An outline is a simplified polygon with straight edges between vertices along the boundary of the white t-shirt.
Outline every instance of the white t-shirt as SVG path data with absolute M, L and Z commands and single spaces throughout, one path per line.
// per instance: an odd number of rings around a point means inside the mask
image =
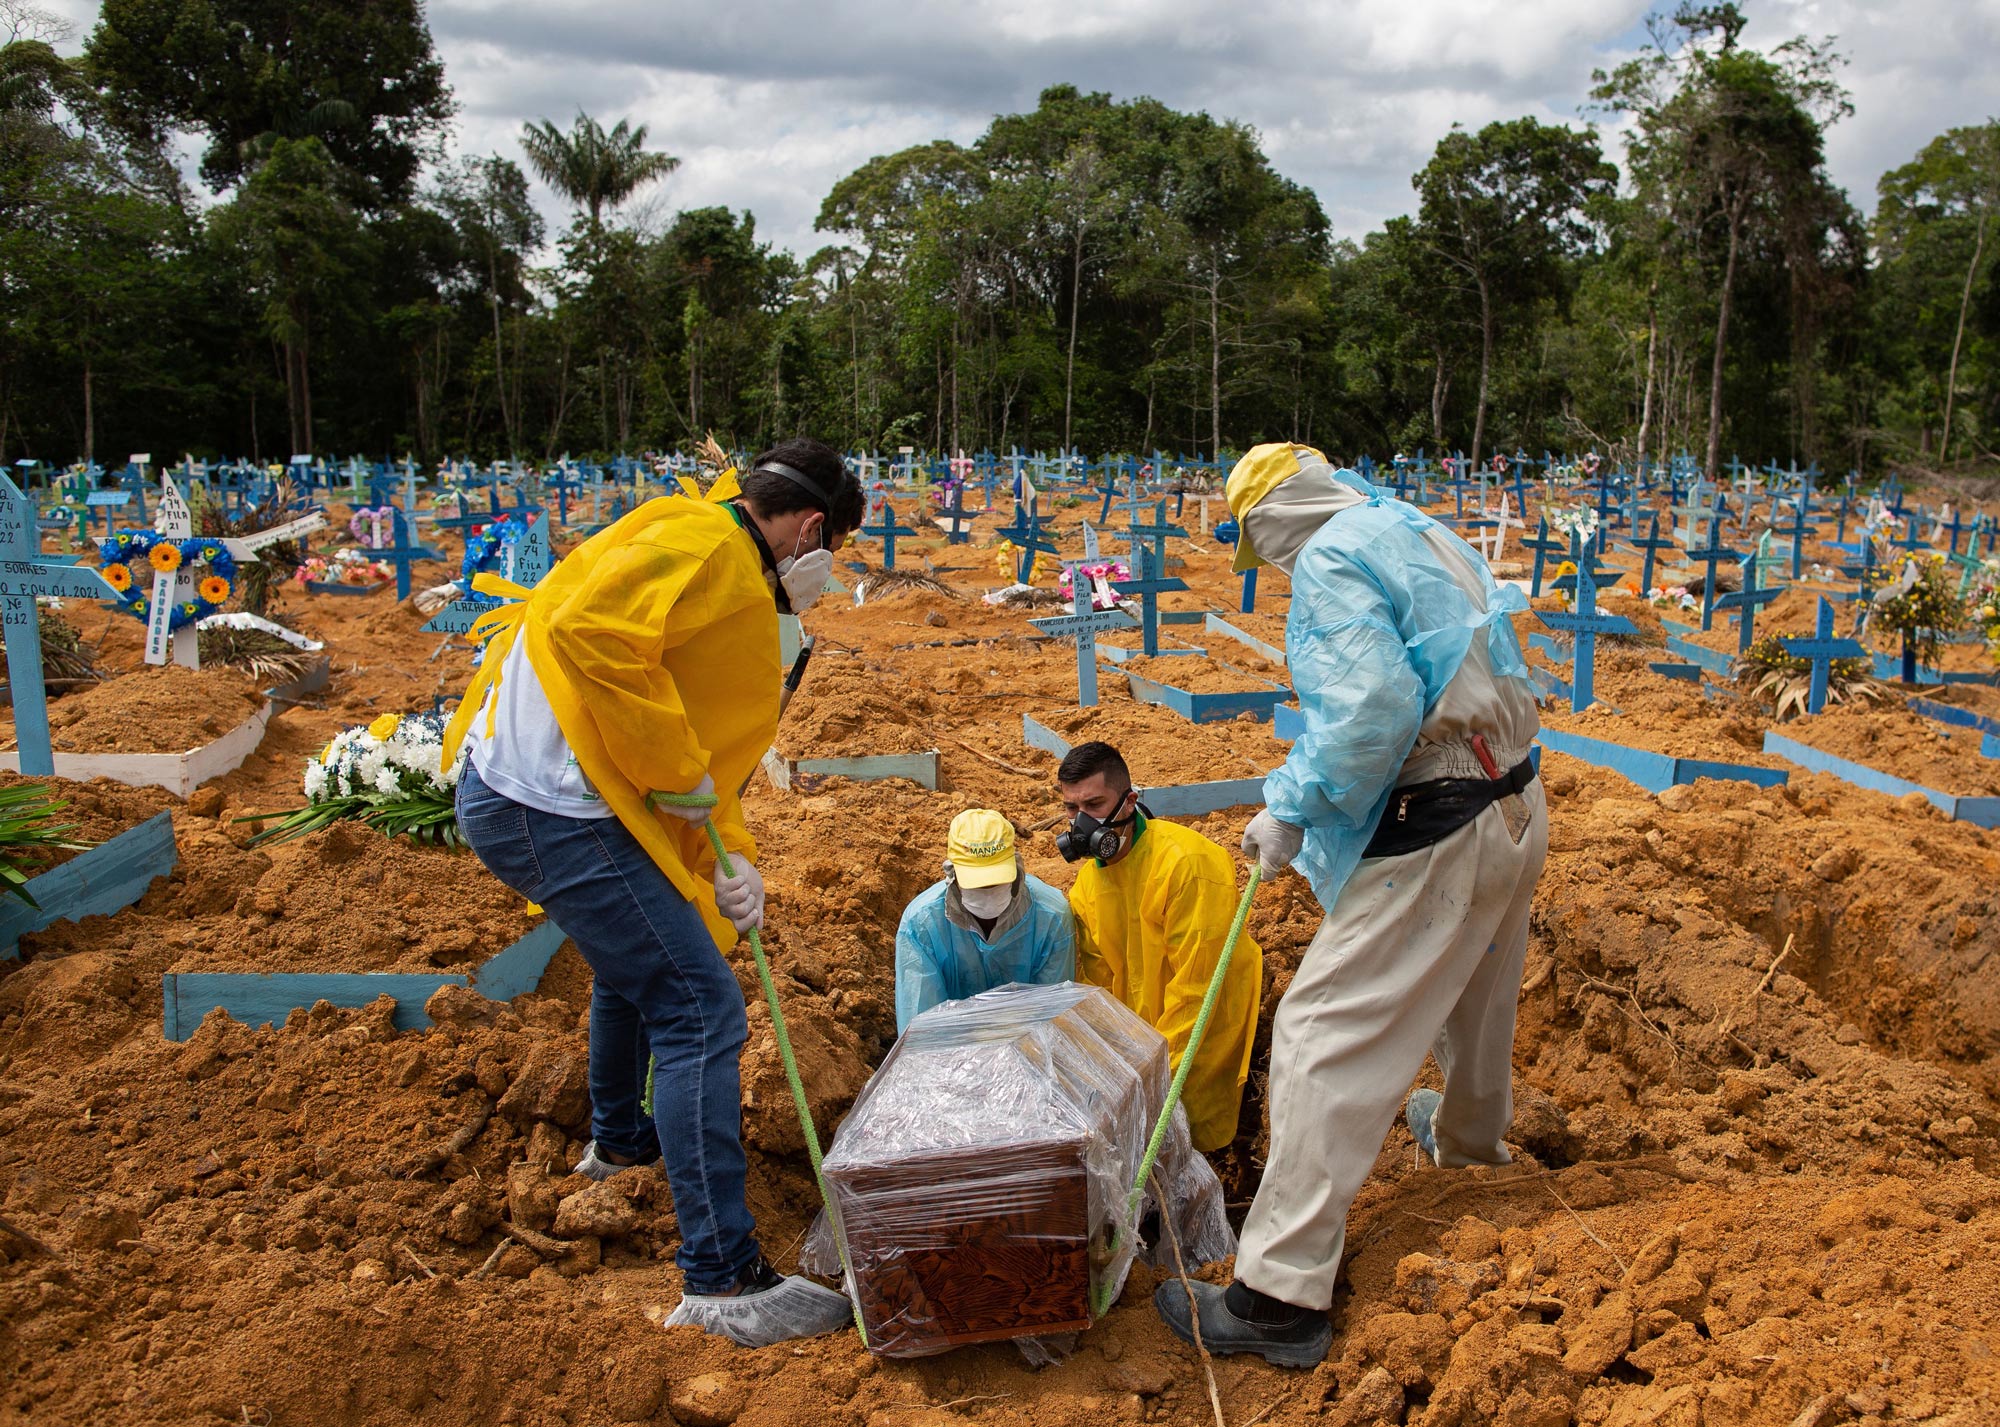
M 499 683 L 473 722 L 473 757 L 482 780 L 495 791 L 522 804 L 555 815 L 585 820 L 613 816 L 581 769 L 555 717 L 527 653 L 525 632 L 515 639 L 502 666 Z M 494 736 L 486 737 L 488 709 L 494 712 Z

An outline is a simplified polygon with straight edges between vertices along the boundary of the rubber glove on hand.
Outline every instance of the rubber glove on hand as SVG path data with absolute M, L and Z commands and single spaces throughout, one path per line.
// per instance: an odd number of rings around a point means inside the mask
M 762 928 L 766 893 L 761 876 L 749 862 L 739 855 L 732 855 L 730 861 L 735 870 L 735 876 L 726 876 L 719 861 L 716 866 L 713 881 L 718 909 L 732 924 L 739 933 L 746 933 L 753 928 Z
M 662 802 L 655 805 L 668 814 L 698 826 L 709 819 L 713 810 L 712 806 L 689 807 Z M 712 778 L 705 774 L 699 785 L 691 791 L 694 796 L 713 797 L 715 790 Z
M 1258 860 L 1262 876 L 1267 879 L 1278 875 L 1298 856 L 1303 844 L 1303 828 L 1278 820 L 1268 809 L 1258 813 L 1247 827 L 1241 845 L 1243 853 Z

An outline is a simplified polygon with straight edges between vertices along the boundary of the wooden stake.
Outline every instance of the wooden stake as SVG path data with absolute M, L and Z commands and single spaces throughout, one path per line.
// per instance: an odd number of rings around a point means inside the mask
M 1227 1427 L 1213 1368 L 1213 1360 L 1202 1339 L 1197 1301 L 1192 1292 L 1168 1201 L 1160 1189 L 1156 1171 L 1150 1178 L 1161 1222 L 1171 1246 L 1179 1279 L 1188 1300 L 1191 1325 L 1203 1369 L 1216 1427 Z

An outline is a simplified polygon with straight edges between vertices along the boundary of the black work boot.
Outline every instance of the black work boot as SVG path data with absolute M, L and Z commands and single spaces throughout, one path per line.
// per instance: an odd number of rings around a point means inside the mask
M 1238 1283 L 1226 1289 L 1204 1282 L 1173 1279 L 1159 1285 L 1154 1296 L 1155 1308 L 1172 1331 L 1191 1346 L 1195 1341 L 1188 1295 L 1191 1288 L 1198 1309 L 1202 1344 L 1213 1355 L 1257 1353 L 1276 1366 L 1308 1369 L 1324 1360 L 1334 1336 L 1326 1313 L 1286 1304 Z

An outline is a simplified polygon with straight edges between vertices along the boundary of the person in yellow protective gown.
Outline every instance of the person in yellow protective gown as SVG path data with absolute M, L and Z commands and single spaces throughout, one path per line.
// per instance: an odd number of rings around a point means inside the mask
M 1104 987 L 1166 1037 L 1173 1065 L 1178 1066 L 1218 961 L 1240 896 L 1231 859 L 1223 849 L 1183 826 L 1148 818 L 1140 808 L 1127 766 L 1117 750 L 1099 741 L 1071 748 L 1057 771 L 1058 789 L 1074 822 L 1057 840 L 1065 859 L 1083 862 L 1070 893 L 1079 981 Z M 1233 1141 L 1259 1013 L 1262 971 L 1261 950 L 1247 931 L 1241 936 L 1183 1094 L 1194 1145 L 1202 1151 L 1220 1150 Z
M 861 490 L 837 453 L 817 441 L 791 439 L 761 454 L 740 482 L 727 476 L 705 500 L 684 494 L 651 500 L 572 551 L 532 590 L 483 618 L 474 633 L 488 636 L 478 673 L 445 736 L 445 767 L 471 739 L 456 793 L 459 831 L 493 874 L 551 914 L 593 970 L 588 1055 L 594 1136 L 574 1170 L 601 1180 L 640 1163 L 662 1160 L 678 1219 L 684 1298 L 671 1317 L 753 1346 L 840 1327 L 849 1317 L 844 1295 L 772 1271 L 760 1250 L 746 1200 L 738 1060 L 748 1032 L 743 995 L 723 953 L 763 917 L 763 886 L 737 793 L 776 734 L 781 680 L 777 613 L 800 610 L 825 588 L 834 551 L 861 520 Z M 652 793 L 712 795 L 713 809 L 650 804 Z M 711 816 L 734 867 L 725 877 L 702 828 Z M 651 1058 L 651 1117 L 641 1108 Z

